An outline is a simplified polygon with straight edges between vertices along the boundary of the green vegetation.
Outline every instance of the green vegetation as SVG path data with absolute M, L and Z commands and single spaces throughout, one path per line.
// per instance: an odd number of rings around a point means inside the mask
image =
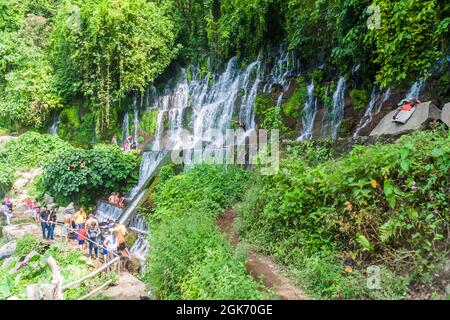
M 124 153 L 118 146 L 104 145 L 96 145 L 93 149 L 89 150 L 77 149 L 64 152 L 61 156 L 55 159 L 46 166 L 40 182 L 40 190 L 53 195 L 58 203 L 64 204 L 72 201 L 81 204 L 93 204 L 98 198 L 109 194 L 112 190 L 123 193 L 126 192 L 136 183 L 138 170 L 139 160 L 134 153 Z
M 144 280 L 149 283 L 156 296 L 163 299 L 257 299 L 265 296 L 257 290 L 258 286 L 246 273 L 245 262 L 244 258 L 234 254 L 227 239 L 217 229 L 215 225 L 215 219 L 217 215 L 241 195 L 248 176 L 245 171 L 236 167 L 225 168 L 217 166 L 198 166 L 182 174 L 171 178 L 158 188 L 155 195 L 156 211 L 149 217 L 152 228 L 150 239 L 152 246 L 148 259 L 148 265 Z
M 308 97 L 307 85 L 305 81 L 304 77 L 298 77 L 297 82 L 298 87 L 293 94 L 286 103 L 283 104 L 283 110 L 286 116 L 293 118 L 300 118 L 301 114 L 303 110 L 303 107 L 307 101 Z
M 0 126 L 13 130 L 34 129 L 44 130 L 50 119 L 58 110 L 70 109 L 80 101 L 86 105 L 83 115 L 91 114 L 80 122 L 62 124 L 61 133 L 71 141 L 80 134 L 81 143 L 91 143 L 94 129 L 98 139 L 109 139 L 116 133 L 117 117 L 128 107 L 131 96 L 144 90 L 167 71 L 173 61 L 197 64 L 203 73 L 207 73 L 235 54 L 241 57 L 243 62 L 256 58 L 261 49 L 277 45 L 284 40 L 290 49 L 297 50 L 300 59 L 307 69 L 312 69 L 308 76 L 318 84 L 338 72 L 342 74 L 349 73 L 353 66 L 360 64 L 360 75 L 366 84 L 378 83 L 384 86 L 405 86 L 421 77 L 429 77 L 439 59 L 445 61 L 437 76 L 448 73 L 448 45 L 450 38 L 450 5 L 437 0 L 375 0 L 222 0 L 93 0 L 50 1 L 46 0 L 1 0 L 0 49 Z M 287 114 L 298 115 L 301 105 L 294 101 L 303 98 L 301 93 L 286 106 Z M 153 117 L 149 115 L 146 120 L 151 134 Z M 268 111 L 275 119 L 280 112 L 275 108 Z
M 287 129 L 282 117 L 281 107 L 276 105 L 273 101 L 271 96 L 266 94 L 261 94 L 256 97 L 254 106 L 256 115 L 259 121 L 259 125 L 260 129 L 268 129 L 266 130 L 277 129 L 281 132 L 285 132 Z
M 370 95 L 368 91 L 363 89 L 359 90 L 360 89 L 354 89 L 350 91 L 350 96 L 352 100 L 352 105 L 354 109 L 359 110 L 364 109 L 370 99 Z
M 0 150 L 0 157 L 3 156 L 7 163 L 15 169 L 25 169 L 41 167 L 50 161 L 59 157 L 65 151 L 73 149 L 71 145 L 57 137 L 52 136 L 45 134 L 41 134 L 30 131 L 23 134 L 17 139 L 7 142 Z
M 7 269 L 0 269 L 0 299 L 6 299 L 13 296 L 19 299 L 26 299 L 26 286 L 33 284 L 41 284 L 50 283 L 52 279 L 51 270 L 47 263 L 48 257 L 53 257 L 57 262 L 61 269 L 61 273 L 63 278 L 63 285 L 80 278 L 92 272 L 94 268 L 90 263 L 88 258 L 84 257 L 80 251 L 76 250 L 69 250 L 61 244 L 54 244 L 50 246 L 33 237 L 32 235 L 27 235 L 17 241 L 17 248 L 14 253 L 15 260 Z M 65 291 L 64 298 L 74 300 L 83 296 L 109 279 L 115 280 L 117 275 L 113 272 L 105 275 L 100 274 L 84 282 L 80 285 Z M 9 273 L 17 264 L 20 258 L 21 259 L 34 250 L 38 253 L 28 264 L 15 273 Z
M 446 131 L 441 129 L 429 132 L 418 132 L 401 138 L 394 144 L 377 144 L 370 147 L 356 146 L 350 154 L 334 160 L 328 160 L 330 153 L 322 151 L 323 156 L 314 157 L 313 148 L 294 148 L 280 163 L 280 172 L 274 176 L 258 176 L 251 182 L 252 187 L 241 206 L 242 233 L 263 252 L 274 256 L 291 270 L 312 294 L 327 298 L 408 298 L 408 285 L 429 281 L 434 271 L 440 270 L 445 254 L 441 249 L 448 236 L 449 204 L 448 184 L 450 164 L 450 137 Z M 373 264 L 380 266 L 383 270 L 383 290 L 368 290 L 365 280 L 365 268 Z M 353 272 L 344 272 L 345 265 L 353 266 Z
M 146 132 L 151 135 L 154 135 L 157 129 L 157 123 L 158 111 L 156 110 L 150 110 L 145 112 L 139 124 L 139 129 L 142 131 Z

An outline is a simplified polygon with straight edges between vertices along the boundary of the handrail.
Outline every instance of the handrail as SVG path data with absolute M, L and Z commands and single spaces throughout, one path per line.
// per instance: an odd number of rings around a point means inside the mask
M 113 282 L 112 281 L 111 279 L 107 281 L 100 286 L 89 293 L 82 297 L 77 299 L 78 300 L 84 300 L 94 295 L 106 287 Z
M 87 240 L 87 241 L 92 243 L 98 246 L 99 247 L 104 247 L 103 244 L 100 244 L 92 240 L 85 236 L 80 234 L 76 231 L 78 229 L 74 229 L 70 227 L 69 230 L 80 236 L 81 236 Z M 57 221 L 56 224 L 62 227 L 64 227 L 64 224 L 60 222 Z M 120 256 L 116 253 L 111 251 L 107 251 L 117 257 Z M 44 221 L 43 222 L 41 218 L 40 220 L 41 222 L 54 223 L 52 222 Z

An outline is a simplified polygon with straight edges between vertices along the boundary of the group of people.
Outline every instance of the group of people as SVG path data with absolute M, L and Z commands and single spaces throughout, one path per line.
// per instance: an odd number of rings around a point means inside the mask
M 75 239 L 81 251 L 85 250 L 87 245 L 89 250 L 89 255 L 92 259 L 94 255 L 98 260 L 99 256 L 99 246 L 100 248 L 100 254 L 102 255 L 105 262 L 113 258 L 119 253 L 124 252 L 127 254 L 128 258 L 130 258 L 130 253 L 126 245 L 126 239 L 128 232 L 125 226 L 121 224 L 115 223 L 113 228 L 103 232 L 101 230 L 98 222 L 94 215 L 88 215 L 84 209 L 80 207 L 80 210 L 76 212 L 73 218 L 76 227 L 75 232 Z M 70 225 L 70 221 L 69 219 L 64 223 L 65 227 Z
M 47 206 L 42 207 L 44 208 L 37 207 L 35 213 L 36 211 L 35 216 L 38 219 L 41 226 L 42 234 L 44 240 L 50 240 L 54 241 L 54 233 L 57 223 L 57 216 L 56 209 L 49 210 Z
M 13 206 L 12 200 L 8 197 L 6 196 L 2 202 L 1 209 L 6 219 L 6 223 L 7 225 L 11 225 L 12 218 Z
M 128 151 L 137 149 L 138 145 L 136 140 L 135 142 L 132 136 L 128 136 L 126 140 L 123 143 L 123 151 Z
M 123 196 L 119 197 L 119 193 L 114 192 L 113 191 L 108 199 L 108 202 L 111 204 L 115 206 L 118 206 L 122 208 L 124 207 L 124 201 L 125 197 Z

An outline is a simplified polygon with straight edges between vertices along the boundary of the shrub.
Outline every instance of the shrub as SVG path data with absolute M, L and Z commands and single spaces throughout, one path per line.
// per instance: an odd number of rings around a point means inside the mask
M 308 98 L 307 85 L 304 78 L 300 77 L 297 81 L 298 87 L 290 98 L 283 106 L 283 110 L 286 116 L 294 118 L 300 118 L 304 106 Z
M 91 204 L 99 197 L 109 194 L 113 190 L 119 192 L 126 192 L 137 182 L 137 174 L 138 160 L 136 156 L 130 153 L 125 153 L 121 151 L 119 147 L 108 145 L 97 145 L 94 149 L 90 150 L 77 149 L 64 152 L 58 159 L 55 159 L 46 166 L 42 178 L 42 184 L 44 191 L 53 195 L 58 203 L 66 203 L 72 201 L 82 204 Z
M 314 256 L 319 252 L 326 251 L 336 252 L 340 259 L 350 260 L 358 266 L 377 261 L 398 261 L 388 265 L 395 275 L 408 274 L 413 270 L 431 270 L 440 257 L 439 250 L 448 236 L 449 207 L 448 181 L 450 165 L 450 136 L 446 130 L 438 129 L 430 132 L 418 132 L 402 137 L 393 144 L 378 144 L 369 147 L 356 146 L 350 154 L 339 159 L 322 162 L 313 161 L 313 167 L 309 166 L 310 160 L 288 155 L 280 161 L 280 172 L 273 176 L 256 176 L 252 186 L 241 206 L 242 232 L 265 252 L 275 255 L 278 259 L 292 267 L 301 269 L 302 259 Z M 328 296 L 341 296 L 338 292 L 332 294 L 324 292 Z
M 362 90 L 354 89 L 350 91 L 350 96 L 352 100 L 352 102 L 353 108 L 357 110 L 364 109 L 368 102 L 370 98 L 370 95 L 368 91 L 363 89 Z
M 42 166 L 52 160 L 57 158 L 65 151 L 73 149 L 70 144 L 56 137 L 46 134 L 41 134 L 30 131 L 23 134 L 17 139 L 7 142 L 4 147 L 0 152 L 11 166 L 17 168 L 34 168 Z
M 200 166 L 191 169 L 183 174 L 170 178 L 156 191 L 155 198 L 157 206 L 155 213 L 149 217 L 152 228 L 152 232 L 149 239 L 152 246 L 148 259 L 148 265 L 144 280 L 149 283 L 158 298 L 167 299 L 254 299 L 263 298 L 263 294 L 257 290 L 258 286 L 246 273 L 244 262 L 234 254 L 228 241 L 223 235 L 219 233 L 215 225 L 215 216 L 234 200 L 239 197 L 246 183 L 247 174 L 242 169 L 234 167 Z

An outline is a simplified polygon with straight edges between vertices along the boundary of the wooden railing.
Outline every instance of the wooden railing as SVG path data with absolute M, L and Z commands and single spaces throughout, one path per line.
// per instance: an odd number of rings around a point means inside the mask
M 63 279 L 61 275 L 59 266 L 54 258 L 50 256 L 47 261 L 52 271 L 52 282 L 49 284 L 37 285 L 37 284 L 28 286 L 26 290 L 27 292 L 27 298 L 30 300 L 63 300 L 64 298 L 63 292 L 92 278 L 101 272 L 111 267 L 117 270 L 118 277 L 120 274 L 120 262 L 121 256 L 113 252 L 109 252 L 115 257 L 95 270 L 91 273 L 81 278 L 71 282 L 63 286 Z M 77 300 L 84 300 L 95 295 L 112 283 L 112 279 L 105 281 L 105 282 L 87 294 Z M 83 236 L 88 241 L 100 248 L 102 245 L 88 238 Z M 29 260 L 33 255 L 38 253 L 33 251 L 26 257 L 30 256 Z M 24 261 L 19 267 L 19 268 L 27 263 L 27 257 Z M 76 234 L 81 236 L 75 229 L 69 228 Z M 63 234 L 62 229 L 61 231 L 61 237 Z

